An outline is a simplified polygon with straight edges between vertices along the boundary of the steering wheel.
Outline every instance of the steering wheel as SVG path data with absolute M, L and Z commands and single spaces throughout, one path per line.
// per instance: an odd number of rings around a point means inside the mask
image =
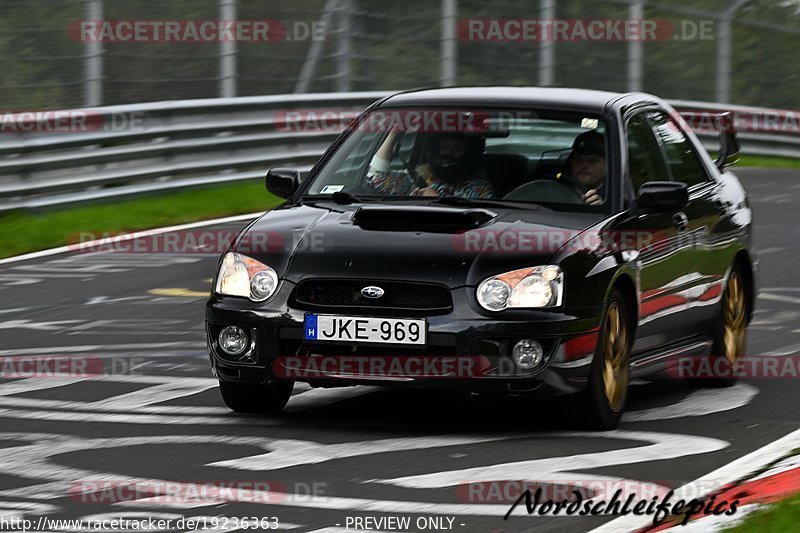
M 549 179 L 541 179 L 526 183 L 509 192 L 503 199 L 510 200 L 537 202 L 545 202 L 575 204 L 582 204 L 584 199 L 569 185 L 563 182 Z

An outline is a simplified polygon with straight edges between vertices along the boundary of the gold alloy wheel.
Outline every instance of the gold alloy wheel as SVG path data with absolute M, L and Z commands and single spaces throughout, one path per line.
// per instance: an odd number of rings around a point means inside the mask
M 739 272 L 733 271 L 730 276 L 727 285 L 727 296 L 724 303 L 723 312 L 724 325 L 723 336 L 725 357 L 732 365 L 741 356 L 744 350 L 746 329 L 746 312 L 744 288 Z
M 611 302 L 606 316 L 603 343 L 604 364 L 603 369 L 603 379 L 605 392 L 610 408 L 617 413 L 622 407 L 628 386 L 629 376 L 627 365 L 627 350 L 628 346 L 627 327 L 622 318 L 621 310 L 618 302 Z

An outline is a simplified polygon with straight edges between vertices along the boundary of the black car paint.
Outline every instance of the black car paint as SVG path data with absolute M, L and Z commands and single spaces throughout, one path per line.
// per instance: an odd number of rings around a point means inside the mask
M 296 283 L 310 277 L 421 281 L 446 285 L 453 297 L 453 312 L 428 318 L 430 346 L 445 346 L 455 354 L 482 354 L 504 340 L 531 337 L 544 339 L 552 345 L 546 367 L 528 376 L 461 380 L 423 380 L 411 385 L 448 386 L 565 393 L 579 391 L 585 383 L 589 365 L 564 365 L 558 347 L 568 340 L 597 333 L 607 297 L 614 286 L 622 289 L 634 311 L 635 340 L 631 354 L 632 365 L 658 359 L 658 354 L 700 338 L 710 329 L 731 264 L 740 260 L 748 279 L 752 314 L 756 282 L 757 262 L 750 249 L 751 214 L 743 187 L 730 171 L 719 171 L 704 149 L 699 149 L 700 158 L 712 181 L 690 188 L 690 202 L 683 210 L 639 211 L 621 181 L 609 191 L 612 215 L 541 210 L 490 209 L 498 215 L 481 228 L 499 233 L 534 231 L 600 232 L 643 231 L 657 234 L 659 241 L 647 249 L 627 251 L 600 249 L 576 245 L 577 239 L 554 250 L 540 250 L 533 254 L 469 252 L 453 246 L 458 233 L 429 231 L 424 228 L 408 231 L 375 230 L 354 225 L 351 218 L 360 205 L 338 205 L 332 202 L 295 206 L 312 179 L 304 181 L 289 203 L 265 214 L 242 231 L 233 251 L 255 233 L 277 236 L 281 245 L 248 255 L 276 269 L 281 281 L 277 293 L 266 302 L 254 303 L 246 299 L 213 294 L 206 307 L 211 364 L 218 378 L 228 381 L 267 382 L 273 379 L 270 363 L 278 355 L 285 341 L 301 343 L 304 310 L 294 306 L 292 295 Z M 610 176 L 627 176 L 624 120 L 633 113 L 650 108 L 672 111 L 668 105 L 654 96 L 577 90 L 494 88 L 488 89 L 448 89 L 405 93 L 384 99 L 370 107 L 443 105 L 508 106 L 573 110 L 601 114 L 610 128 Z M 541 264 L 558 264 L 565 273 L 565 298 L 562 306 L 556 309 L 487 311 L 476 302 L 475 289 L 484 278 L 511 270 Z M 217 356 L 215 332 L 226 323 L 252 328 L 259 346 L 256 364 L 234 365 Z M 313 178 L 346 137 L 347 132 L 334 142 L 311 172 Z M 684 232 L 676 227 L 677 212 L 685 213 L 688 225 Z M 683 131 L 696 148 L 701 145 L 692 131 Z M 366 380 L 337 380 L 337 384 L 362 383 Z M 323 251 L 311 249 L 316 238 Z

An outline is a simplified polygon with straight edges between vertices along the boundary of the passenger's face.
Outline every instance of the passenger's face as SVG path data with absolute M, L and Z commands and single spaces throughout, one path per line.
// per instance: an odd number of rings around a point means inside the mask
M 439 155 L 445 157 L 452 159 L 459 159 L 465 154 L 466 146 L 462 140 L 453 138 L 444 138 L 440 144 L 439 149 Z
M 601 185 L 605 175 L 605 159 L 600 156 L 596 155 L 574 154 L 571 159 L 571 170 L 572 174 L 579 182 L 585 186 L 594 187 Z

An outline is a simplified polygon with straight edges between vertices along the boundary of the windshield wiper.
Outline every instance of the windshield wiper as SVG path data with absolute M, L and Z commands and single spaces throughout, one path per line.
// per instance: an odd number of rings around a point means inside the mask
M 437 199 L 433 199 L 431 203 L 435 203 L 447 205 L 478 206 L 487 206 L 494 207 L 513 208 L 534 210 L 539 209 L 542 205 L 526 202 L 510 201 L 462 197 L 450 195 L 441 197 Z
M 368 200 L 357 196 L 356 196 L 348 192 L 344 191 L 340 191 L 332 193 L 331 198 L 338 204 L 343 204 L 362 203 Z
M 357 203 L 364 203 L 372 201 L 379 201 L 380 198 L 369 196 L 370 197 L 357 196 L 345 191 L 338 191 L 328 195 L 304 195 L 301 200 L 306 203 L 325 201 L 332 201 L 339 205 Z

